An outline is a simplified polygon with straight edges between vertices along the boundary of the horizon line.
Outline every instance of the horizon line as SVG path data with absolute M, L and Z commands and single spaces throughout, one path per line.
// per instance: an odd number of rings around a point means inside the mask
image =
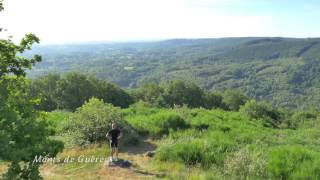
M 230 39 L 235 38 L 233 39 L 240 38 L 274 38 L 293 39 L 320 39 L 320 37 L 301 37 L 273 36 L 225 36 L 223 37 L 209 37 L 189 38 L 182 38 L 184 37 L 178 38 L 173 38 L 145 39 L 137 39 L 117 40 L 101 40 L 83 41 L 65 42 L 45 43 L 40 43 L 35 45 L 37 46 L 41 46 L 60 45 L 72 45 L 91 44 L 112 44 L 131 43 L 141 43 L 156 42 L 160 42 L 172 40 L 195 40 L 214 39 Z

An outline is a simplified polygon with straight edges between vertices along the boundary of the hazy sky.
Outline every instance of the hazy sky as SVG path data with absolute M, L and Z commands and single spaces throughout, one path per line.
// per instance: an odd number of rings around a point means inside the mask
M 8 29 L 8 32 L 18 39 L 24 34 L 28 32 L 32 32 L 39 36 L 43 44 L 72 42 L 93 41 L 114 41 L 137 40 L 149 40 L 175 38 L 199 38 L 222 37 L 259 36 L 313 37 L 320 37 L 320 0 L 4 0 L 5 5 L 5 9 L 0 15 L 0 26 Z

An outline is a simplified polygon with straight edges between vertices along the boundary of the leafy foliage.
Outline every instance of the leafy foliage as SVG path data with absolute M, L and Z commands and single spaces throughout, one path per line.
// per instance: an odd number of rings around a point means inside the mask
M 42 110 L 51 111 L 57 109 L 61 109 L 74 110 L 82 105 L 86 101 L 93 97 L 96 97 L 102 99 L 106 102 L 111 103 L 116 106 L 124 107 L 128 107 L 133 101 L 132 97 L 125 91 L 117 86 L 111 83 L 95 78 L 95 77 L 73 72 L 74 73 L 69 73 L 62 77 L 56 74 L 49 74 L 45 76 L 32 80 L 30 86 L 30 95 L 34 97 L 41 97 L 42 101 L 40 103 L 37 108 Z
M 41 62 L 41 57 L 38 55 L 34 55 L 34 57 L 30 59 L 21 57 L 20 56 L 16 56 L 17 53 L 22 53 L 26 50 L 30 50 L 33 43 L 39 43 L 39 39 L 33 34 L 28 34 L 21 40 L 19 45 L 15 45 L 10 39 L 0 39 L 0 52 L 1 50 L 0 59 L 0 77 L 4 76 L 11 73 L 18 76 L 25 76 L 25 69 L 31 69 L 32 65 L 33 65 L 37 62 Z
M 212 141 L 210 142 L 199 139 L 195 139 L 190 142 L 180 142 L 166 147 L 162 147 L 157 155 L 158 160 L 163 161 L 174 161 L 181 162 L 189 166 L 193 166 L 199 164 L 203 167 L 206 168 L 210 167 L 214 164 L 218 165 L 222 165 L 228 151 L 232 149 L 232 145 L 227 142 L 221 143 L 223 142 L 216 142 Z
M 268 175 L 267 174 L 266 161 L 261 152 L 262 151 L 255 151 L 251 150 L 248 148 L 244 148 L 237 151 L 235 152 L 226 159 L 224 165 L 225 170 L 225 174 L 238 179 L 248 179 L 248 177 L 252 178 L 253 179 L 267 179 Z
M 2 177 L 5 179 L 37 179 L 41 178 L 39 174 L 39 167 L 42 162 L 33 162 L 34 158 L 38 156 L 55 157 L 57 153 L 63 149 L 63 144 L 59 141 L 52 140 L 48 137 L 53 134 L 46 121 L 44 116 L 43 116 L 33 108 L 36 103 L 35 99 L 30 98 L 27 92 L 27 83 L 24 77 L 26 69 L 30 69 L 34 63 L 38 62 L 41 60 L 40 56 L 36 55 L 31 59 L 18 56 L 17 54 L 22 53 L 26 50 L 31 49 L 32 44 L 40 42 L 39 40 L 34 34 L 28 34 L 21 40 L 19 45 L 14 44 L 11 39 L 0 39 L 0 141 L 1 145 L 0 152 L 0 159 L 11 163 L 6 174 Z M 0 7 L 0 11 L 3 9 L 1 0 Z
M 320 177 L 319 166 L 320 161 L 319 160 L 319 153 L 312 152 L 300 147 L 283 147 L 279 148 L 272 150 L 269 157 L 268 168 L 269 172 L 274 178 L 281 179 L 317 179 Z
M 183 118 L 176 113 L 170 112 L 172 113 L 168 113 L 164 111 L 160 111 L 156 113 L 151 115 L 145 114 L 136 115 L 134 114 L 127 116 L 127 120 L 140 134 L 145 135 L 149 135 L 153 137 L 160 137 L 169 133 L 170 130 L 175 130 L 188 128 L 189 126 Z M 135 107 L 130 107 L 133 108 Z M 132 110 L 135 111 L 137 110 Z
M 253 100 L 249 101 L 241 108 L 242 113 L 243 112 L 251 118 L 254 119 L 262 119 L 265 121 L 266 125 L 274 127 L 278 127 L 283 119 L 283 115 L 278 109 L 274 108 L 269 104 L 260 102 L 257 102 Z
M 242 105 L 244 105 L 249 98 L 244 95 L 241 93 L 237 91 L 228 90 L 224 93 L 223 98 L 223 102 L 224 104 L 229 110 L 238 111 Z
M 4 177 L 6 179 L 18 178 L 23 179 L 34 179 L 40 177 L 38 169 L 41 163 L 42 162 L 33 162 L 34 158 L 41 155 L 49 157 L 55 157 L 57 153 L 63 149 L 63 145 L 61 142 L 49 139 L 49 136 L 53 135 L 54 132 L 50 129 L 48 124 L 46 121 L 44 116 L 34 111 L 33 107 L 34 103 L 34 100 L 29 98 L 27 92 L 26 94 L 27 85 L 25 81 L 22 77 L 2 77 L 0 81 L 0 125 L 1 129 L 0 134 L 1 147 L 0 154 L 0 159 L 12 162 L 7 173 Z M 25 166 L 21 167 L 20 162 L 24 162 Z
M 202 100 L 203 96 L 203 91 L 196 85 L 195 84 L 181 81 L 173 81 L 169 83 L 165 89 L 164 97 L 166 104 L 170 106 L 170 107 L 174 107 L 175 105 L 179 105 L 181 106 L 185 104 L 191 107 L 199 107 L 203 104 Z
M 60 76 L 57 74 L 48 74 L 48 75 L 41 77 L 40 78 L 35 80 L 31 80 L 29 84 L 29 93 L 32 97 L 37 98 L 38 96 L 41 100 L 36 106 L 36 108 L 42 110 L 51 111 L 57 109 L 58 107 L 59 102 L 57 96 L 57 91 L 58 81 L 60 80 Z
M 275 109 L 271 108 L 267 104 L 257 102 L 250 100 L 241 108 L 248 108 L 254 113 L 252 117 L 240 112 L 225 111 L 218 109 L 211 110 L 199 108 L 177 107 L 173 109 L 162 109 L 138 105 L 137 108 L 131 108 L 123 110 L 127 121 L 140 131 L 150 133 L 154 129 L 150 119 L 160 114 L 164 116 L 174 113 L 182 117 L 186 123 L 190 124 L 189 128 L 170 130 L 168 134 L 160 140 L 154 161 L 158 164 L 165 165 L 167 173 L 173 175 L 172 178 L 196 176 L 195 172 L 200 171 L 200 173 L 212 178 L 237 179 L 315 179 L 319 178 L 319 129 L 319 119 L 315 119 L 314 114 L 310 112 L 305 115 L 296 115 L 302 120 L 314 122 L 308 126 L 304 126 L 307 124 L 299 124 L 295 130 L 276 128 L 272 126 L 265 126 L 265 121 L 256 121 L 255 118 L 271 118 Z M 174 170 L 171 165 L 177 163 L 183 165 L 186 169 Z M 280 123 L 287 117 L 279 116 Z M 257 112 L 253 111 L 252 106 L 257 105 Z M 156 121 L 166 121 L 166 118 L 160 118 Z
M 138 88 L 132 91 L 132 96 L 137 100 L 141 100 L 150 104 L 154 106 L 165 106 L 165 104 L 163 96 L 164 92 L 164 88 L 161 86 L 155 83 L 145 83 Z
M 212 108 L 216 108 L 227 109 L 226 103 L 225 105 L 223 101 L 223 97 L 222 93 L 218 92 L 205 92 L 203 101 L 204 103 L 204 107 L 209 109 Z
M 101 100 L 94 98 L 92 98 L 82 106 L 78 108 L 74 114 L 70 117 L 69 124 L 67 127 L 67 129 L 72 135 L 75 142 L 80 145 L 84 145 L 96 142 L 102 141 L 106 141 L 106 134 L 111 128 L 112 122 L 116 122 L 118 126 L 124 134 L 123 142 L 126 144 L 133 144 L 137 143 L 138 139 L 137 140 L 137 135 L 133 129 L 122 119 L 122 115 L 120 109 L 115 107 L 110 104 L 106 104 Z
M 95 97 L 122 108 L 126 108 L 135 101 L 143 101 L 155 107 L 168 107 L 181 106 L 185 105 L 189 107 L 202 107 L 210 109 L 213 108 L 218 108 L 237 111 L 241 105 L 243 105 L 248 98 L 239 92 L 230 90 L 223 93 L 214 91 L 210 92 L 202 89 L 194 83 L 177 80 L 159 85 L 154 83 L 147 83 L 138 88 L 130 90 L 128 92 L 111 83 L 96 78 L 92 76 L 76 73 L 69 73 L 62 77 L 56 74 L 51 74 L 32 80 L 30 84 L 29 92 L 32 97 L 39 97 L 43 100 L 36 107 L 41 110 L 51 111 L 57 109 L 61 109 L 74 110 L 90 98 Z

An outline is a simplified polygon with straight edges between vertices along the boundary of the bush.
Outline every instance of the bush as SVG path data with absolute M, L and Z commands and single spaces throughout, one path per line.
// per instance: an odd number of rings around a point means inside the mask
M 305 149 L 301 147 L 293 147 L 287 146 L 283 147 L 276 148 L 271 151 L 269 155 L 268 162 L 268 171 L 271 177 L 278 179 L 320 179 L 320 166 L 319 153 L 313 152 Z
M 299 111 L 294 113 L 293 113 L 289 120 L 287 122 L 288 127 L 295 129 L 301 125 L 307 123 L 311 123 L 316 121 L 318 116 L 317 113 L 318 112 L 308 111 L 302 111 L 304 112 Z
M 132 92 L 133 97 L 135 97 L 136 101 L 142 100 L 143 101 L 153 106 L 157 106 L 162 107 L 160 106 L 165 106 L 165 103 L 163 97 L 164 90 L 163 87 L 159 86 L 159 84 L 153 83 L 144 83 L 146 84 L 142 84 L 138 89 L 136 89 L 133 91 Z
M 164 89 L 164 93 L 163 97 L 166 105 L 170 107 L 186 105 L 189 107 L 198 107 L 203 106 L 203 100 L 204 92 L 200 87 L 195 84 L 190 82 L 186 82 L 178 80 L 174 81 L 172 81 L 166 85 Z
M 57 134 L 63 133 L 63 132 L 68 124 L 68 120 L 70 115 L 72 115 L 72 113 L 67 111 L 63 111 L 58 110 L 54 111 L 45 113 L 47 117 L 49 125 L 50 125 L 52 129 L 54 129 Z
M 140 134 L 146 135 L 146 134 L 150 135 L 154 137 L 158 137 L 169 133 L 170 128 L 171 129 L 175 130 L 188 128 L 189 126 L 183 118 L 177 114 L 172 112 L 167 112 L 161 111 L 154 114 L 148 115 L 140 115 L 132 117 L 128 117 L 128 122 L 136 129 L 137 129 Z
M 176 142 L 173 144 L 165 146 L 159 149 L 156 155 L 156 159 L 163 161 L 170 161 L 175 162 L 177 161 L 183 163 L 188 166 L 200 165 L 204 168 L 209 168 L 213 165 L 222 166 L 227 154 L 234 147 L 227 141 L 220 141 L 199 139 L 194 139 L 188 141 Z
M 261 153 L 257 152 L 250 151 L 247 147 L 236 152 L 232 155 L 227 158 L 224 165 L 225 173 L 225 174 L 229 175 L 233 177 L 237 177 L 237 179 L 258 179 L 258 177 L 263 177 L 266 179 L 267 174 L 266 173 L 266 162 Z
M 204 99 L 205 104 L 204 107 L 209 109 L 216 108 L 223 108 L 221 109 L 225 108 L 222 101 L 223 99 L 222 95 L 220 93 L 216 92 L 207 92 L 206 94 L 205 92 Z
M 120 109 L 95 98 L 91 98 L 88 102 L 85 103 L 82 107 L 78 108 L 74 114 L 70 118 L 68 128 L 72 135 L 76 144 L 84 145 L 90 143 L 106 140 L 105 136 L 108 130 L 111 129 L 111 123 L 116 122 L 118 126 L 121 130 L 123 134 L 122 142 L 126 144 L 137 143 L 138 138 L 136 133 L 131 126 L 122 119 L 122 115 Z
M 243 105 L 250 99 L 241 93 L 237 91 L 233 90 L 227 90 L 223 95 L 223 106 L 225 106 L 224 109 L 234 111 L 238 111 L 242 105 Z
M 130 104 L 130 108 L 124 109 L 122 110 L 125 116 L 144 115 L 148 115 L 156 113 L 160 111 L 161 109 L 153 107 L 149 104 L 147 102 L 141 101 L 139 101 L 135 103 L 131 105 Z
M 250 100 L 252 101 L 248 101 L 244 106 L 242 106 L 240 111 L 247 115 L 249 118 L 256 119 L 263 119 L 266 126 L 277 127 L 280 125 L 282 116 L 282 113 L 277 110 L 270 105 L 266 103 L 259 103 L 253 100 Z

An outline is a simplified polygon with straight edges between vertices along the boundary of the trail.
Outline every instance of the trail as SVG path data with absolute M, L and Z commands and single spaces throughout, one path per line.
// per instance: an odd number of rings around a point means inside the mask
M 152 178 L 160 176 L 160 174 L 152 173 L 145 170 L 146 169 L 147 169 L 146 165 L 147 165 L 150 158 L 145 156 L 144 154 L 148 151 L 150 151 L 154 150 L 156 146 L 153 142 L 148 140 L 144 140 L 139 146 L 133 147 L 127 147 L 122 149 L 123 153 L 119 153 L 119 158 L 127 160 L 133 164 L 132 167 L 128 168 L 123 168 L 116 166 L 112 166 L 110 167 L 106 166 L 102 166 L 102 167 L 99 173 L 103 177 L 107 179 L 120 179 L 118 180 L 127 179 L 125 180 L 132 179 L 145 179 Z
M 124 168 L 117 166 L 106 166 L 105 163 L 102 163 L 96 168 L 93 167 L 92 170 L 89 170 L 84 167 L 78 166 L 79 170 L 71 169 L 73 170 L 64 169 L 63 171 L 59 170 L 59 165 L 44 165 L 41 169 L 41 174 L 44 179 L 101 179 L 116 180 L 120 180 L 127 179 L 125 180 L 138 179 L 153 179 L 157 177 L 161 177 L 161 174 L 149 171 L 151 169 L 147 167 L 151 157 L 146 157 L 145 153 L 149 151 L 155 150 L 156 146 L 155 143 L 150 140 L 144 140 L 137 146 L 133 146 L 120 148 L 119 158 L 129 161 L 133 165 L 129 168 Z

